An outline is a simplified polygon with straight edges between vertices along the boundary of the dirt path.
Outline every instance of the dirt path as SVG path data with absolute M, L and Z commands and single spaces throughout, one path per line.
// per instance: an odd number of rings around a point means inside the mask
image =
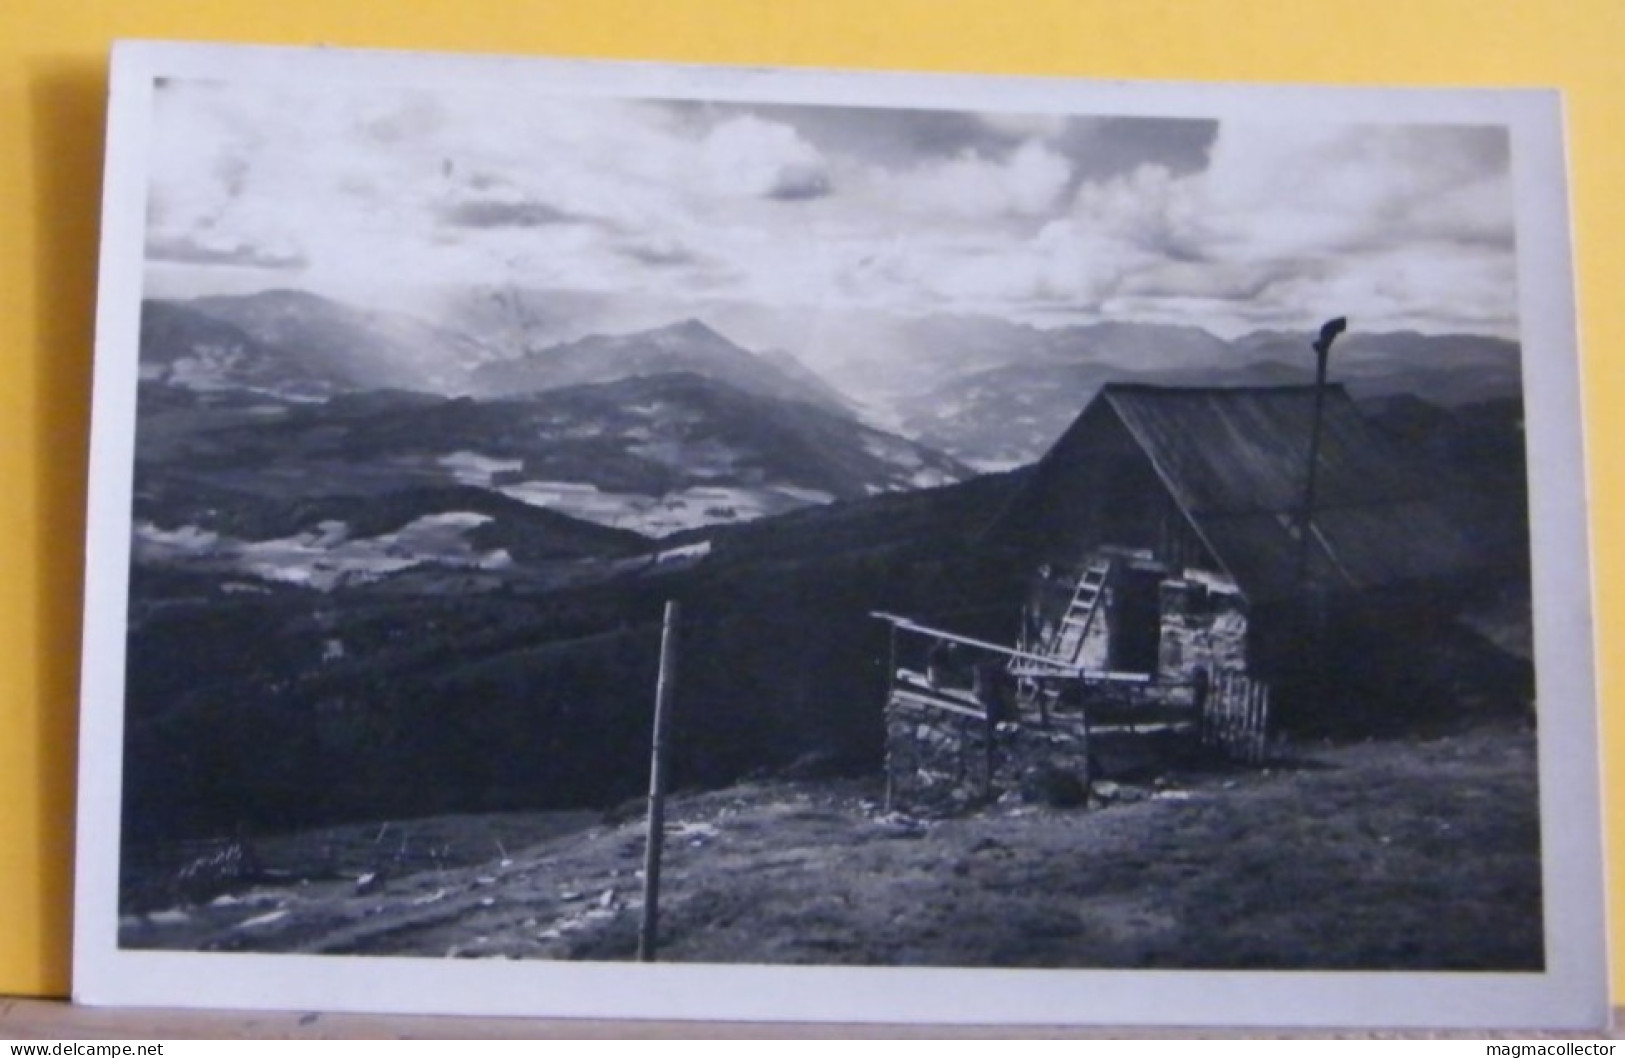
M 672 961 L 925 965 L 1534 970 L 1543 963 L 1533 735 L 1514 730 L 1481 730 L 1428 741 L 1394 741 L 1315 749 L 1294 765 L 1263 771 L 1168 776 L 1159 787 L 1105 787 L 1110 803 L 1083 812 L 1004 803 L 956 820 L 923 821 L 882 813 L 871 787 L 855 783 L 756 784 L 675 799 L 670 811 L 662 911 L 662 959 Z M 422 871 L 365 885 L 344 879 L 250 890 L 204 906 L 128 917 L 120 933 L 126 946 L 515 958 L 626 959 L 634 953 L 640 896 L 641 825 L 593 825 L 473 867 Z

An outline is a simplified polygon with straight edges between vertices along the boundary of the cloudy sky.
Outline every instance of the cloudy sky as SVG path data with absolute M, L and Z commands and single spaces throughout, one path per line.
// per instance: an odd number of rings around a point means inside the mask
M 149 291 L 161 297 L 288 287 L 399 309 L 427 285 L 463 283 L 578 290 L 693 304 L 744 302 L 770 309 L 877 310 L 890 314 L 981 313 L 1042 326 L 1106 319 L 1197 324 L 1225 336 L 1260 327 L 1306 328 L 1335 313 L 1357 318 L 1363 328 L 1515 334 L 1513 206 L 1505 132 L 1489 127 L 1389 126 L 1226 121 L 520 97 L 492 86 L 378 87 L 164 81 L 156 92 L 147 243 Z

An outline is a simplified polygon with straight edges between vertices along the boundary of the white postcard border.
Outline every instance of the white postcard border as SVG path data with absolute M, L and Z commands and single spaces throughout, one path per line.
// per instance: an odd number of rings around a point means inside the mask
M 1581 399 L 1559 102 L 1556 93 L 1105 83 L 1049 79 L 731 68 L 125 42 L 116 48 L 110 105 L 90 476 L 74 974 L 74 998 L 94 1004 L 596 1017 L 1042 1024 L 1081 1022 L 1207 1025 L 1598 1026 L 1608 1010 L 1597 726 L 1581 430 Z M 1340 120 L 1506 124 L 1513 133 L 1521 322 L 1528 415 L 1540 723 L 1539 747 L 1547 970 L 1537 974 L 1465 974 L 924 969 L 601 964 L 120 951 L 117 938 L 118 841 L 132 461 L 150 111 L 155 78 L 414 80 L 427 71 L 438 77 L 489 78 L 518 91 L 735 100 L 1209 117 L 1264 111 L 1288 121 L 1335 112 Z

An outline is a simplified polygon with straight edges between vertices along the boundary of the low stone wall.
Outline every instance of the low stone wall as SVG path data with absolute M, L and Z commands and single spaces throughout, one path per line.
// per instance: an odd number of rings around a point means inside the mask
M 1007 722 L 995 725 L 989 747 L 989 727 L 984 719 L 894 697 L 886 708 L 886 763 L 889 797 L 892 807 L 906 811 L 956 812 L 1009 795 L 1060 803 L 1075 794 L 1080 803 L 1086 794 L 1089 777 L 1087 736 L 1081 716 L 1070 714 L 1051 715 L 1048 724 Z

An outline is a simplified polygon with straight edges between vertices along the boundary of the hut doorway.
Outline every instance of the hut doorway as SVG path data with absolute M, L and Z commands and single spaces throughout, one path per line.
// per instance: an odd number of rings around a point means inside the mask
M 1111 665 L 1114 670 L 1133 673 L 1154 674 L 1158 668 L 1161 634 L 1160 585 L 1164 575 L 1158 569 L 1137 569 L 1132 567 L 1123 570 L 1115 588 L 1114 608 L 1115 624 Z

